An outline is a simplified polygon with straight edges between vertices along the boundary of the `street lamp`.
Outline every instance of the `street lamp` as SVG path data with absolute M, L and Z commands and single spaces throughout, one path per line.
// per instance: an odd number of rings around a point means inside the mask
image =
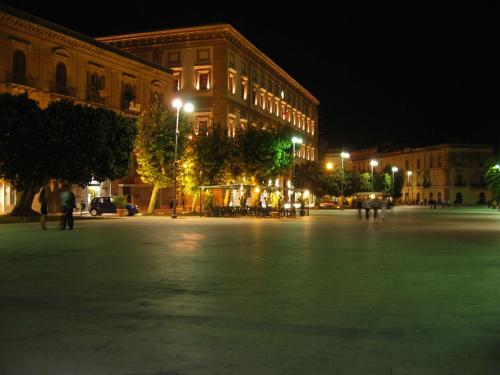
M 407 181 L 408 189 L 410 204 L 411 206 L 411 192 L 410 188 L 411 190 L 410 181 L 410 176 L 412 176 L 412 171 L 410 170 L 408 171 L 407 172 Z
M 327 164 L 326 162 L 326 169 L 328 170 L 332 170 L 334 166 L 332 162 L 328 162 Z
M 173 195 L 173 209 L 172 218 L 177 218 L 176 211 L 176 180 L 177 158 L 178 139 L 179 129 L 179 115 L 181 107 L 182 107 L 184 111 L 188 113 L 193 112 L 194 108 L 193 104 L 188 102 L 183 105 L 182 99 L 177 98 L 172 101 L 173 108 L 176 108 L 176 125 L 175 138 L 174 161 L 174 165 L 173 178 L 174 182 Z
M 370 161 L 371 169 L 371 177 L 372 187 L 372 191 L 374 191 L 374 178 L 373 173 L 374 175 L 373 168 L 376 166 L 378 166 L 378 162 L 376 160 L 372 160 Z
M 398 168 L 395 166 L 394 166 L 391 168 L 392 172 L 392 178 L 393 190 L 392 188 L 393 192 L 393 199 L 395 199 L 395 183 L 394 176 L 397 171 L 398 173 Z
M 341 152 L 340 156 L 341 156 L 341 200 L 341 210 L 343 210 L 344 204 L 344 158 L 349 158 L 350 156 L 351 155 L 347 152 Z
M 294 136 L 293 138 L 292 136 L 293 152 L 293 170 L 292 187 L 294 190 L 293 189 L 292 199 L 294 203 L 295 201 L 295 144 L 302 144 L 303 142 L 302 138 Z

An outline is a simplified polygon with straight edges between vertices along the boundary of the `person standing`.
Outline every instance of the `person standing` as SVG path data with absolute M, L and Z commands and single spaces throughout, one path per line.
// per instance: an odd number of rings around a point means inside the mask
M 66 196 L 66 200 L 64 206 L 64 220 L 62 225 L 61 230 L 65 230 L 67 223 L 69 230 L 73 229 L 74 222 L 73 215 L 73 209 L 76 207 L 75 202 L 75 195 L 70 191 L 68 191 Z
M 41 206 L 40 210 L 41 218 L 40 216 L 41 222 L 41 229 L 43 230 L 47 230 L 46 223 L 48 211 L 47 202 L 47 196 L 45 188 L 42 188 L 39 195 L 38 199 Z

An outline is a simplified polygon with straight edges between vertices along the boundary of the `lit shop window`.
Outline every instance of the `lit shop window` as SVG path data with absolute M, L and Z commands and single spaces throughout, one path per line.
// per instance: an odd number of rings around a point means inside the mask
M 229 94 L 230 92 L 233 96 L 236 92 L 235 77 L 235 73 L 233 70 L 229 70 L 228 75 L 228 86 Z

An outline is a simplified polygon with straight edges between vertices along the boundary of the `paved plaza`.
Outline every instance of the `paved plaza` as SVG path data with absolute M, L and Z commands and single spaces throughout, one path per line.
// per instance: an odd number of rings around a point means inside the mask
M 186 217 L 175 220 L 163 217 L 143 217 L 77 221 L 74 232 L 55 230 L 41 231 L 38 224 L 0 224 L 0 374 L 124 374 L 157 375 L 198 374 L 500 374 L 500 213 L 487 209 L 431 209 L 398 207 L 382 221 L 358 220 L 356 211 L 315 211 L 312 216 L 295 219 L 211 218 Z

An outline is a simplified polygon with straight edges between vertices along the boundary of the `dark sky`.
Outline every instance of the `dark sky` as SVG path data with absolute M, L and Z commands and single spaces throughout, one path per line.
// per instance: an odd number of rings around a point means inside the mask
M 310 2 L 298 7 L 289 2 L 282 5 L 259 1 L 253 5 L 245 3 L 246 11 L 242 12 L 233 3 L 216 5 L 211 8 L 191 2 L 181 2 L 133 1 L 129 2 L 97 1 L 77 2 L 73 8 L 70 2 L 26 1 L 18 0 L 5 3 L 91 36 L 220 22 L 230 23 L 295 78 L 321 101 L 320 112 L 324 122 L 325 134 L 331 147 L 340 146 L 351 149 L 374 145 L 421 145 L 452 141 L 497 143 L 500 139 L 498 113 L 500 95 L 499 16 L 498 7 L 483 6 L 478 2 L 470 2 L 470 7 L 449 6 L 418 2 L 403 7 L 390 5 L 366 7 L 362 2 L 329 2 Z

